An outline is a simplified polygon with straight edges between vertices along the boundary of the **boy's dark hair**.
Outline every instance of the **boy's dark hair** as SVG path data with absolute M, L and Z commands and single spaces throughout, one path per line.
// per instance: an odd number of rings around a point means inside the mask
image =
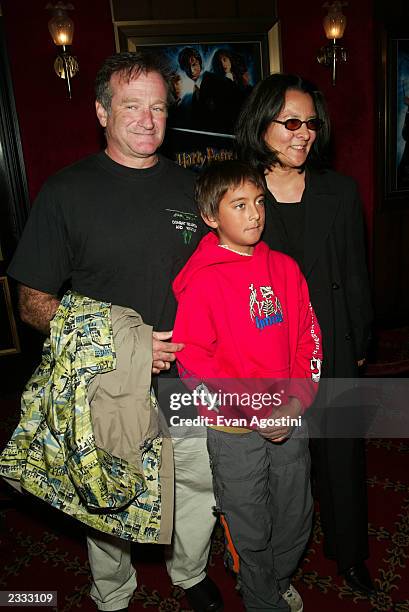
M 191 66 L 190 62 L 192 58 L 195 58 L 199 63 L 202 69 L 203 64 L 201 55 L 195 48 L 191 47 L 184 47 L 180 52 L 178 56 L 178 61 L 181 68 L 187 75 L 188 77 L 192 77 Z
M 240 158 L 262 171 L 270 170 L 274 165 L 279 164 L 278 152 L 271 149 L 265 141 L 264 135 L 271 122 L 278 117 L 285 104 L 286 92 L 294 90 L 309 94 L 312 99 L 317 116 L 323 123 L 310 150 L 306 165 L 321 168 L 326 166 L 330 133 L 330 122 L 325 100 L 323 94 L 310 82 L 297 75 L 287 74 L 273 74 L 258 83 L 254 88 L 243 107 L 237 123 L 236 130 L 237 147 Z
M 196 182 L 195 193 L 196 202 L 200 213 L 206 217 L 211 218 L 217 217 L 218 212 L 221 200 L 230 188 L 234 189 L 238 187 L 244 182 L 251 182 L 263 192 L 267 191 L 264 175 L 257 170 L 245 163 L 237 160 L 230 160 L 226 161 L 217 161 L 213 162 L 201 173 Z
M 173 100 L 170 83 L 172 73 L 169 66 L 163 56 L 158 53 L 150 52 L 125 52 L 112 55 L 106 59 L 96 75 L 95 88 L 96 99 L 103 107 L 108 112 L 110 112 L 113 93 L 110 86 L 111 77 L 115 74 L 119 74 L 127 82 L 137 78 L 141 73 L 146 74 L 153 72 L 160 74 L 164 81 L 167 88 L 168 104 L 170 104 Z

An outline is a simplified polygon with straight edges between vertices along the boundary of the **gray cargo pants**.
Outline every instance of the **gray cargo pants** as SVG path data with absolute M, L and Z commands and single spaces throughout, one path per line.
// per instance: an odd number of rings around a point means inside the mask
M 235 548 L 239 557 L 239 579 L 245 607 L 248 612 L 288 611 L 289 607 L 281 596 L 289 587 L 291 575 L 295 570 L 306 545 L 311 531 L 313 504 L 310 486 L 310 460 L 307 437 L 296 437 L 296 433 L 285 442 L 277 444 L 266 440 L 256 432 L 236 434 L 208 428 L 208 448 L 212 467 L 214 491 L 218 510 L 224 515 Z

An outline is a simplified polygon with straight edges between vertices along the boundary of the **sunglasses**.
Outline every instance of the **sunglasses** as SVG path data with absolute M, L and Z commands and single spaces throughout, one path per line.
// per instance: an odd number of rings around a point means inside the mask
M 308 130 L 317 131 L 321 128 L 323 124 L 322 120 L 318 118 L 314 118 L 304 121 L 294 118 L 290 118 L 285 121 L 273 120 L 271 121 L 277 123 L 284 125 L 287 130 L 294 131 L 298 130 L 303 124 L 306 124 Z

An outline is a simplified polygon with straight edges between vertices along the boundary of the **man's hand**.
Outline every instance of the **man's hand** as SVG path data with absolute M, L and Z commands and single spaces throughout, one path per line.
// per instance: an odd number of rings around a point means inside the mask
M 168 341 L 172 336 L 173 331 L 158 332 L 154 331 L 153 334 L 153 353 L 152 374 L 158 374 L 163 370 L 167 370 L 170 368 L 171 362 L 175 361 L 175 357 L 174 353 L 183 349 L 185 344 L 179 343 L 173 343 Z
M 266 427 L 257 429 L 258 433 L 265 438 L 275 443 L 281 442 L 291 435 L 292 427 L 290 426 L 283 426 L 279 425 L 279 426 Z M 298 398 L 292 397 L 287 404 L 273 411 L 270 418 L 279 418 L 283 417 L 298 418 L 302 411 L 302 406 Z

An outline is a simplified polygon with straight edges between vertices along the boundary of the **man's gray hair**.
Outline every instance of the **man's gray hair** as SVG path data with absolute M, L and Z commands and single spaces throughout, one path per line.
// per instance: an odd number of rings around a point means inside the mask
M 111 77 L 116 73 L 127 82 L 137 78 L 142 73 L 147 74 L 151 72 L 157 72 L 163 79 L 167 88 L 167 101 L 168 105 L 172 103 L 173 99 L 172 87 L 170 86 L 172 73 L 170 67 L 162 55 L 152 52 L 121 52 L 113 55 L 107 58 L 96 75 L 95 88 L 96 99 L 108 113 L 111 109 L 111 105 L 113 93 L 110 84 Z

